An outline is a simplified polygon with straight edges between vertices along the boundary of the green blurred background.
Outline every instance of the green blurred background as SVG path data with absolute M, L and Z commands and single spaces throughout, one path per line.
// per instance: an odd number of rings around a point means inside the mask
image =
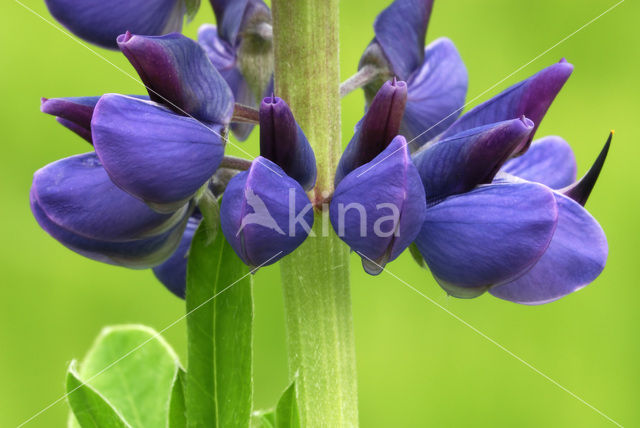
M 143 93 L 139 84 L 14 1 L 4 0 L 0 6 L 0 93 L 4 101 L 0 105 L 2 152 L 0 170 L 2 245 L 0 249 L 2 288 L 0 311 L 0 427 L 15 426 L 61 396 L 67 362 L 82 357 L 103 325 L 140 322 L 160 330 L 183 314 L 183 303 L 158 284 L 150 271 L 132 271 L 92 262 L 67 250 L 39 229 L 28 208 L 28 193 L 33 172 L 52 160 L 90 150 L 84 141 L 39 112 L 39 97 L 95 95 L 109 92 Z M 573 144 L 581 173 L 593 162 L 611 128 L 617 131 L 607 163 L 588 206 L 607 232 L 611 252 L 607 267 L 596 283 L 563 300 L 541 307 L 524 307 L 486 296 L 470 301 L 450 298 L 406 254 L 389 266 L 392 272 L 624 426 L 640 426 L 640 324 L 638 274 L 639 208 L 637 159 L 640 154 L 639 95 L 640 38 L 637 27 L 640 10 L 636 1 L 628 0 L 480 98 L 474 104 L 565 56 L 576 70 L 542 124 L 537 136 L 560 134 Z M 362 427 L 573 426 L 587 427 L 614 426 L 611 422 L 389 275 L 367 276 L 353 257 L 352 281 L 361 422 Z M 427 37 L 449 36 L 456 43 L 470 72 L 469 101 L 613 5 L 615 0 L 541 0 L 533 2 L 506 0 L 437 0 Z M 286 348 L 278 266 L 261 269 L 255 278 L 255 406 L 270 406 L 286 384 Z M 372 21 L 390 0 L 348 0 L 341 4 L 341 54 L 343 79 L 355 71 L 360 54 L 372 36 Z M 343 100 L 343 144 L 347 142 L 363 108 L 363 95 L 355 92 Z M 35 427 L 64 427 L 68 407 L 62 401 L 27 425 Z M 185 322 L 168 330 L 165 336 L 185 360 Z M 196 20 L 186 26 L 185 33 L 194 37 L 199 25 L 214 18 L 205 0 Z M 121 54 L 95 49 L 129 73 L 135 73 Z M 43 0 L 20 0 L 49 20 Z M 242 147 L 257 154 L 257 133 Z

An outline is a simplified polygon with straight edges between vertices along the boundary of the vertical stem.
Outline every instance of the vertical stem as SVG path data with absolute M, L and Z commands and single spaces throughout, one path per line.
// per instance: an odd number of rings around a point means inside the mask
M 349 283 L 349 263 L 348 250 L 329 226 L 327 209 L 316 211 L 313 233 L 296 251 L 281 261 L 281 268 L 286 317 L 290 374 L 297 375 L 298 402 L 303 427 L 353 427 L 358 425 L 355 356 Z M 314 149 L 318 165 L 318 176 L 312 199 L 316 205 L 333 190 L 333 178 L 341 150 L 339 76 L 338 25 L 338 0 L 273 0 L 276 94 L 286 100 Z

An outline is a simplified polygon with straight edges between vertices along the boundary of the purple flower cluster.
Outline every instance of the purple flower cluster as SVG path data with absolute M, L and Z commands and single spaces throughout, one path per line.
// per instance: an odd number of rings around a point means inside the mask
M 148 90 L 148 96 L 105 95 L 98 97 L 43 99 L 42 110 L 92 144 L 95 151 L 57 161 L 36 172 L 31 192 L 31 209 L 43 229 L 71 250 L 99 261 L 134 268 L 150 268 L 173 293 L 184 297 L 186 268 L 190 242 L 202 218 L 198 205 L 205 194 L 221 197 L 221 230 L 239 257 L 250 267 L 271 264 L 295 250 L 310 235 L 316 209 L 305 193 L 315 187 L 316 162 L 312 148 L 285 101 L 273 95 L 270 11 L 261 0 L 211 1 L 219 26 L 203 25 L 197 43 L 177 33 L 162 34 L 179 29 L 185 12 L 182 0 L 133 1 L 118 9 L 91 0 L 81 7 L 72 0 L 46 0 L 52 14 L 77 35 L 102 46 L 119 48 L 132 64 Z M 604 163 L 611 137 L 587 175 L 576 181 L 576 163 L 569 145 L 560 137 L 533 139 L 539 124 L 574 68 L 563 59 L 461 115 L 467 90 L 467 71 L 452 41 L 442 37 L 423 47 L 432 5 L 430 0 L 396 0 L 379 15 L 374 25 L 375 36 L 363 54 L 359 67 L 373 69 L 375 77 L 364 86 L 366 110 L 339 162 L 328 214 L 335 231 L 362 259 L 364 270 L 375 275 L 407 249 L 450 295 L 463 298 L 476 297 L 487 291 L 499 298 L 525 304 L 548 303 L 592 283 L 605 266 L 608 250 L 604 231 L 584 207 Z M 246 139 L 254 126 L 233 116 L 237 106 L 256 109 L 260 128 L 260 156 L 237 170 L 229 170 L 224 153 L 230 129 L 239 140 Z

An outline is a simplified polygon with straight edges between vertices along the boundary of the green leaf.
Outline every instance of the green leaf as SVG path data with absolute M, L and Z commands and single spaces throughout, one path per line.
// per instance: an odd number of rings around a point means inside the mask
M 296 381 L 295 379 L 283 393 L 276 407 L 275 416 L 275 428 L 300 428 L 300 420 L 297 399 Z
M 132 428 L 167 428 L 168 406 L 167 406 L 173 385 L 176 371 L 179 366 L 178 357 L 166 341 L 150 328 L 138 325 L 124 325 L 104 328 L 78 369 L 80 377 L 109 402 Z
M 187 21 L 190 22 L 192 21 L 198 11 L 200 6 L 201 0 L 184 0 L 185 2 Z
M 182 368 L 178 367 L 175 373 L 170 399 L 169 401 L 168 428 L 186 428 L 186 412 L 185 397 L 184 393 L 186 385 L 186 373 Z
M 76 361 L 72 361 L 67 372 L 66 387 L 68 395 L 67 399 L 75 417 L 69 421 L 69 426 L 78 426 L 82 428 L 99 428 L 103 427 L 124 428 L 131 427 L 122 418 L 109 402 L 89 385 L 83 383 L 76 371 Z
M 252 404 L 252 335 L 253 307 L 251 279 L 248 267 L 238 258 L 218 227 L 212 241 L 209 228 L 202 222 L 195 234 L 191 246 L 187 272 L 187 289 L 186 293 L 188 342 L 188 363 L 186 396 L 187 418 L 188 427 L 249 427 Z

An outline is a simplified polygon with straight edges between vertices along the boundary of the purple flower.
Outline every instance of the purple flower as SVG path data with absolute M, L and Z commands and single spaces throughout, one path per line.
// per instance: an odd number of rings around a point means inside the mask
M 451 295 L 464 298 L 475 297 L 487 291 L 500 298 L 524 304 L 540 304 L 555 300 L 583 287 L 595 279 L 604 267 L 607 255 L 606 239 L 600 226 L 582 206 L 590 193 L 604 162 L 610 140 L 592 168 L 580 181 L 575 182 L 576 167 L 574 157 L 567 143 L 559 137 L 546 137 L 529 144 L 538 125 L 527 118 L 504 120 L 510 116 L 525 112 L 540 120 L 572 69 L 561 62 L 518 84 L 465 114 L 435 142 L 418 151 L 413 157 L 426 190 L 427 202 L 426 218 L 415 244 L 439 284 Z M 524 151 L 524 156 L 513 158 Z
M 248 266 L 258 267 L 274 263 L 297 248 L 306 238 L 310 232 L 315 217 L 310 201 L 299 183 L 287 175 L 282 168 L 266 158 L 260 156 L 254 159 L 249 170 L 240 173 L 231 179 L 223 196 L 220 210 L 222 231 L 236 253 Z
M 424 220 L 426 208 L 426 198 L 418 173 L 411 160 L 405 137 L 398 136 L 381 152 L 369 162 L 358 167 L 346 175 L 337 186 L 330 205 L 330 218 L 334 229 L 340 238 L 362 257 L 363 268 L 370 274 L 376 275 L 380 273 L 385 264 L 397 258 L 411 243 L 416 237 Z
M 211 3 L 215 13 L 218 26 L 207 24 L 200 27 L 198 34 L 198 40 L 211 61 L 229 85 L 238 103 L 257 108 L 261 99 L 269 94 L 273 89 L 273 67 L 271 13 L 267 5 L 261 0 L 212 0 Z M 253 125 L 246 123 L 232 123 L 231 129 L 239 140 L 245 140 L 253 129 Z
M 377 79 L 365 86 L 365 95 L 367 102 L 371 101 L 384 81 L 394 76 L 407 82 L 408 96 L 400 133 L 408 139 L 414 150 L 442 132 L 454 122 L 462 109 L 467 91 L 468 80 L 467 71 L 452 41 L 446 38 L 439 38 L 424 48 L 424 41 L 433 1 L 429 0 L 396 0 L 380 14 L 374 24 L 375 37 L 365 51 L 358 67 L 372 66 L 382 71 Z
M 193 195 L 211 181 L 223 157 L 224 143 L 222 136 L 230 121 L 233 109 L 233 97 L 229 88 L 197 43 L 177 34 L 158 37 L 134 36 L 128 33 L 118 38 L 119 44 L 138 72 L 149 90 L 150 97 L 109 94 L 99 97 L 43 99 L 42 111 L 57 116 L 59 121 L 94 144 L 95 152 L 69 158 L 50 164 L 35 174 L 31 194 L 31 206 L 37 220 L 46 231 L 68 248 L 95 260 L 135 268 L 147 268 L 161 264 L 175 252 L 184 250 L 184 237 L 190 233 L 193 225 L 188 228 Z
M 187 202 L 207 181 L 214 173 L 222 160 L 224 150 L 223 131 L 228 124 L 233 110 L 233 97 L 225 82 L 195 42 L 178 34 L 156 37 L 134 36 L 127 34 L 118 38 L 119 44 L 142 78 L 149 90 L 150 98 L 158 103 L 115 94 L 107 94 L 96 104 L 91 124 L 92 135 L 96 152 L 112 180 L 125 191 L 163 211 L 171 211 Z
M 186 11 L 185 0 L 118 0 L 114 1 L 94 0 L 45 0 L 50 13 L 62 24 L 78 37 L 106 48 L 117 49 L 116 37 L 126 31 L 144 35 L 159 35 L 180 31 Z

